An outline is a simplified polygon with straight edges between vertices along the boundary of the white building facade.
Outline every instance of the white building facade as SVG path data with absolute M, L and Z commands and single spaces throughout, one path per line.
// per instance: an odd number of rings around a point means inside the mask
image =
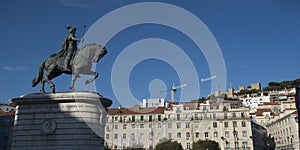
M 294 112 L 287 115 L 267 125 L 268 133 L 274 138 L 276 145 L 276 149 L 287 149 L 298 150 L 300 149 L 299 144 L 298 123 L 296 122 L 297 112 L 298 111 L 294 111 Z
M 263 92 L 260 96 L 252 97 L 248 94 L 246 98 L 242 98 L 240 99 L 242 102 L 243 106 L 249 107 L 251 110 L 255 110 L 257 109 L 259 104 L 263 104 L 265 102 L 270 102 L 270 96 L 265 96 L 264 97 Z
M 222 150 L 239 148 L 252 150 L 253 148 L 252 133 L 249 112 L 248 108 L 244 107 L 236 108 L 231 108 L 230 103 L 198 104 L 200 103 L 183 103 L 179 104 L 173 104 L 166 108 L 162 107 L 154 108 L 128 109 L 129 108 L 112 108 L 108 110 L 107 123 L 105 133 L 105 143 L 109 148 L 118 149 L 124 149 L 127 147 L 140 147 L 148 149 L 152 149 L 157 144 L 165 139 L 171 139 L 182 144 L 183 148 L 187 150 L 191 149 L 193 142 L 206 139 L 218 142 Z

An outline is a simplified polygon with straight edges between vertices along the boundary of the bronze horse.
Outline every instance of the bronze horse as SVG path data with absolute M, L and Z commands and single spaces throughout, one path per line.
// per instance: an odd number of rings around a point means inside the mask
M 79 74 L 91 75 L 95 76 L 94 77 L 86 81 L 86 85 L 92 82 L 98 77 L 98 73 L 93 71 L 91 71 L 92 65 L 92 63 L 97 63 L 107 52 L 106 48 L 101 45 L 95 44 L 88 44 L 82 48 L 77 50 L 75 55 L 73 59 L 71 60 L 70 65 L 71 71 L 67 71 L 65 70 L 63 62 L 64 62 L 63 57 L 61 57 L 59 53 L 54 54 L 40 64 L 37 77 L 33 79 L 32 83 L 32 87 L 34 87 L 40 82 L 41 82 L 40 91 L 44 93 L 45 92 L 44 87 L 45 82 L 47 82 L 50 86 L 52 94 L 53 93 L 55 92 L 55 85 L 50 81 L 54 78 L 64 73 L 67 74 L 72 75 L 72 79 L 70 87 L 71 91 L 75 91 L 74 84 L 76 80 L 79 76 Z M 46 75 L 44 76 L 43 77 L 44 68 L 46 71 Z

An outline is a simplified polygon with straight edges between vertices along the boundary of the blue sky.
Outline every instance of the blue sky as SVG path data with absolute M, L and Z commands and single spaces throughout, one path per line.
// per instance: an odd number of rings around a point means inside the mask
M 174 5 L 184 9 L 197 16 L 208 28 L 215 38 L 221 50 L 226 66 L 227 88 L 231 85 L 236 89 L 241 85 L 247 86 L 256 82 L 261 82 L 264 87 L 271 81 L 293 80 L 299 77 L 300 73 L 299 61 L 300 51 L 300 2 L 296 0 L 278 1 L 240 1 L 236 0 L 224 1 L 207 0 L 203 1 L 196 0 L 184 1 L 165 0 L 156 2 L 162 2 Z M 6 103 L 8 99 L 31 93 L 39 92 L 39 87 L 31 88 L 31 81 L 36 75 L 39 64 L 51 54 L 59 50 L 67 32 L 64 26 L 69 25 L 77 27 L 77 36 L 82 37 L 83 24 L 89 28 L 100 18 L 112 11 L 129 4 L 150 1 L 120 0 L 109 1 L 99 0 L 46 0 L 42 1 L 34 0 L 2 0 L 0 7 L 0 37 L 2 54 L 0 56 L 0 101 Z M 96 66 L 96 71 L 100 73 L 100 77 L 94 82 L 98 92 L 114 101 L 114 106 L 118 106 L 120 100 L 116 99 L 111 83 L 112 66 L 121 52 L 132 43 L 147 38 L 160 38 L 174 43 L 184 51 L 195 65 L 199 79 L 211 76 L 208 63 L 200 49 L 184 34 L 166 26 L 149 24 L 144 24 L 130 27 L 117 34 L 105 45 L 109 53 Z M 163 81 L 166 89 L 170 89 L 173 83 L 177 85 L 181 84 L 174 68 L 167 63 L 156 59 L 148 59 L 137 64 L 131 72 L 128 85 L 134 97 L 139 100 L 151 97 L 159 96 L 160 89 L 149 91 L 149 85 L 155 78 Z M 67 91 L 70 83 L 71 77 L 67 75 L 63 75 L 53 80 L 56 85 L 57 91 Z M 200 83 L 200 97 L 206 97 L 211 91 L 211 81 Z M 188 89 L 189 85 L 195 84 L 192 79 L 188 84 L 187 88 L 175 94 L 177 99 L 180 92 L 186 92 L 193 93 L 195 89 Z M 166 93 L 166 99 L 170 99 L 170 93 Z M 114 26 L 114 19 L 110 23 Z M 130 14 L 124 16 L 130 18 Z

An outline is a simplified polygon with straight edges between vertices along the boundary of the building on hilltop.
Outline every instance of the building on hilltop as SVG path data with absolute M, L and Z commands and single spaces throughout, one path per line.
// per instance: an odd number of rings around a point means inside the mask
M 271 101 L 278 101 L 276 102 L 283 101 L 295 101 L 296 88 L 295 90 L 295 88 L 291 88 L 291 89 L 280 90 L 276 91 L 269 91 L 268 94 L 270 97 Z
M 214 96 L 215 97 L 221 97 L 226 99 L 229 98 L 241 98 L 245 96 L 246 95 L 246 91 L 253 91 L 251 92 L 256 91 L 261 91 L 261 85 L 259 81 L 258 83 L 254 83 L 249 86 L 246 88 L 244 86 L 240 86 L 238 90 L 233 89 L 235 88 L 230 87 L 227 92 L 222 92 L 218 90 L 213 94 L 208 95 L 208 97 Z
M 185 103 L 171 103 L 166 107 L 143 108 L 135 106 L 135 108 L 108 108 L 107 123 L 105 129 L 105 145 L 110 148 L 117 149 L 123 149 L 129 147 L 140 147 L 148 149 L 152 149 L 160 142 L 166 139 L 171 139 L 180 143 L 184 149 L 191 149 L 193 142 L 206 139 L 215 141 L 219 143 L 222 150 L 235 148 L 244 149 L 253 149 L 252 133 L 251 128 L 251 121 L 248 108 L 246 107 L 242 107 L 232 106 L 231 103 L 225 101 L 217 103 L 211 103 L 208 101 L 204 103 L 191 102 Z
M 251 108 L 249 109 L 256 111 L 254 110 L 258 109 L 258 106 L 263 103 L 266 102 L 270 102 L 270 96 L 266 96 L 264 95 L 263 94 L 262 92 L 260 96 L 257 96 L 253 97 L 249 95 L 251 94 L 247 94 L 247 97 L 243 98 L 240 98 L 241 102 L 242 100 L 243 106 L 245 106 Z

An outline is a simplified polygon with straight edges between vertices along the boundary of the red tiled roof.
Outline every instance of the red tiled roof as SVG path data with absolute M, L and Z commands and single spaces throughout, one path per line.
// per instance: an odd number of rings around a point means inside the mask
M 263 112 L 272 112 L 270 108 L 259 108 L 258 110 L 257 108 L 256 115 L 257 116 L 263 116 Z
M 285 110 L 296 110 L 296 108 L 285 108 Z
M 298 111 L 297 110 L 291 113 L 292 114 L 298 114 Z
M 0 110 L 0 116 L 14 116 L 15 112 L 16 111 L 5 112 Z
M 150 108 L 142 108 L 138 110 L 136 110 L 132 108 L 108 108 L 108 114 L 111 115 L 120 115 L 137 114 L 163 114 L 164 112 L 164 107 L 152 107 Z
M 188 107 L 190 108 L 188 109 L 194 109 L 199 107 L 200 105 L 200 103 L 194 102 L 186 102 L 188 103 L 183 103 L 183 104 L 185 108 Z
M 285 101 L 281 102 L 286 104 L 287 103 L 296 103 L 293 101 Z
M 267 105 L 281 105 L 277 102 L 265 102 L 262 104 Z

